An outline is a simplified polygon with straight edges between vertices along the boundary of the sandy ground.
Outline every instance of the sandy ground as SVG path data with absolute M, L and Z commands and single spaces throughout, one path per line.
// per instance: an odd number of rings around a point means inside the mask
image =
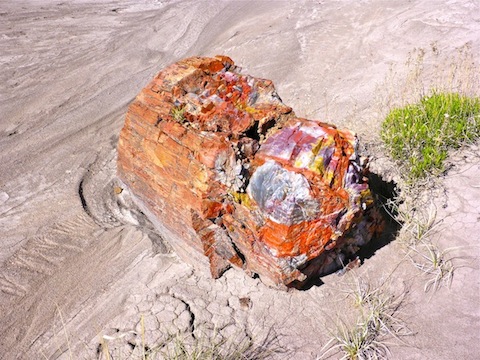
M 377 144 L 382 110 L 378 99 L 401 84 L 387 80 L 406 77 L 405 63 L 421 49 L 426 51 L 423 73 L 435 76 L 439 62 L 446 64 L 465 48 L 478 60 L 480 53 L 480 6 L 478 1 L 299 1 L 295 2 L 199 1 L 83 1 L 17 0 L 0 2 L 0 359 L 97 359 L 100 343 L 107 344 L 113 355 L 132 351 L 132 344 L 141 344 L 133 331 L 145 335 L 142 343 L 152 347 L 169 332 L 183 331 L 198 334 L 208 328 L 233 337 L 243 334 L 259 342 L 270 337 L 280 351 L 271 357 L 287 359 L 317 359 L 338 314 L 351 311 L 342 291 L 354 277 L 377 283 L 388 281 L 391 291 L 405 294 L 399 315 L 415 335 L 404 338 L 403 343 L 390 338 L 391 359 L 478 359 L 480 352 L 480 272 L 479 268 L 480 152 L 476 146 L 457 154 L 458 164 L 442 182 L 445 192 L 436 202 L 440 224 L 434 238 L 444 247 L 456 247 L 457 268 L 451 287 L 424 294 L 425 278 L 406 260 L 395 241 L 375 251 L 353 275 L 324 277 L 324 284 L 305 291 L 277 292 L 233 269 L 217 282 L 210 279 L 206 269 L 194 269 L 177 259 L 128 200 L 128 191 L 119 196 L 114 195 L 116 144 L 128 104 L 154 74 L 168 64 L 186 56 L 224 54 L 233 58 L 248 74 L 273 80 L 283 101 L 294 108 L 298 115 L 327 121 L 356 130 L 365 144 Z M 382 156 L 372 153 L 372 167 L 382 170 Z

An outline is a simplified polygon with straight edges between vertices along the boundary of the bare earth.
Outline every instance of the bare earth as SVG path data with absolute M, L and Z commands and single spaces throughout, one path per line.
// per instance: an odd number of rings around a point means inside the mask
M 398 84 L 388 78 L 404 79 L 407 74 L 404 65 L 418 49 L 426 49 L 423 72 L 435 76 L 437 63 L 446 63 L 465 48 L 478 60 L 480 53 L 480 5 L 478 1 L 274 1 L 105 1 L 17 0 L 0 2 L 0 359 L 98 359 L 99 343 L 107 344 L 113 355 L 133 350 L 129 343 L 140 345 L 139 334 L 144 337 L 143 344 L 153 347 L 170 332 L 193 332 L 197 335 L 209 328 L 232 337 L 244 334 L 259 342 L 272 335 L 278 352 L 271 357 L 282 359 L 314 359 L 319 356 L 338 314 L 350 312 L 343 290 L 353 278 L 363 278 L 374 283 L 388 282 L 391 291 L 405 296 L 398 315 L 415 335 L 389 341 L 392 359 L 478 359 L 480 352 L 480 150 L 475 145 L 456 154 L 457 164 L 442 181 L 445 191 L 436 201 L 439 225 L 432 237 L 442 248 L 454 247 L 456 270 L 451 287 L 424 293 L 425 277 L 411 265 L 395 240 L 377 250 L 362 266 L 341 277 L 333 274 L 322 279 L 324 284 L 305 291 L 278 292 L 234 269 L 217 281 L 210 279 L 207 269 L 195 269 L 177 259 L 155 234 L 140 213 L 128 204 L 128 192 L 114 194 L 116 144 L 127 106 L 146 83 L 165 66 L 181 58 L 194 55 L 228 55 L 249 74 L 273 80 L 281 97 L 299 116 L 326 121 L 358 131 L 362 143 L 376 145 L 382 112 L 379 99 Z M 383 155 L 372 153 L 372 167 L 381 175 L 389 173 Z

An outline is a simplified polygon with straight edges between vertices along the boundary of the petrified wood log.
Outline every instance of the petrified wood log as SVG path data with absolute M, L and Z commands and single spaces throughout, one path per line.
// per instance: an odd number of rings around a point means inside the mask
M 118 145 L 118 176 L 130 189 L 139 204 L 149 216 L 161 234 L 184 260 L 196 263 L 208 258 L 212 276 L 216 278 L 232 265 L 242 268 L 250 275 L 258 274 L 263 280 L 278 286 L 297 286 L 338 266 L 381 230 L 381 221 L 375 208 L 366 177 L 364 164 L 356 152 L 357 138 L 352 132 L 336 130 L 335 126 L 296 117 L 291 108 L 282 103 L 271 81 L 243 75 L 231 59 L 223 55 L 212 58 L 191 57 L 178 62 L 161 71 L 141 92 L 129 107 Z

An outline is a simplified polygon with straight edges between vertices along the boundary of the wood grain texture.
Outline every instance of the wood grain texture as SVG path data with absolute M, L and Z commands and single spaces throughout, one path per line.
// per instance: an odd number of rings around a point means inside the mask
M 200 252 L 209 258 L 211 275 L 217 279 L 232 265 L 243 268 L 249 275 L 259 274 L 262 280 L 279 287 L 300 286 L 311 278 L 341 266 L 346 257 L 350 256 L 382 229 L 382 221 L 376 210 L 368 185 L 363 161 L 356 153 L 357 139 L 354 133 L 337 129 L 332 125 L 296 117 L 291 108 L 282 103 L 271 81 L 244 75 L 231 59 L 224 55 L 211 58 L 192 57 L 182 60 L 161 71 L 141 92 L 129 107 L 118 145 L 118 175 L 152 214 L 161 229 L 168 229 L 173 248 L 183 248 L 184 260 L 192 262 L 191 252 Z

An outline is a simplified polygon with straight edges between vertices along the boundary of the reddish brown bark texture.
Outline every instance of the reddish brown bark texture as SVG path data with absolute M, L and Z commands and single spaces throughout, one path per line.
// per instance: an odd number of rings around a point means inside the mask
M 278 286 L 296 286 L 337 266 L 381 230 L 381 223 L 368 186 L 362 161 L 356 154 L 356 137 L 351 131 L 340 131 L 331 125 L 296 117 L 291 108 L 281 102 L 271 81 L 243 75 L 230 58 L 219 56 L 212 58 L 191 57 L 178 62 L 161 71 L 141 92 L 129 107 L 118 144 L 118 176 L 131 190 L 139 204 L 145 209 L 161 233 L 186 261 L 202 261 L 198 254 L 204 254 L 209 260 L 211 273 L 216 278 L 232 265 L 242 268 L 251 275 L 258 274 L 263 280 Z

